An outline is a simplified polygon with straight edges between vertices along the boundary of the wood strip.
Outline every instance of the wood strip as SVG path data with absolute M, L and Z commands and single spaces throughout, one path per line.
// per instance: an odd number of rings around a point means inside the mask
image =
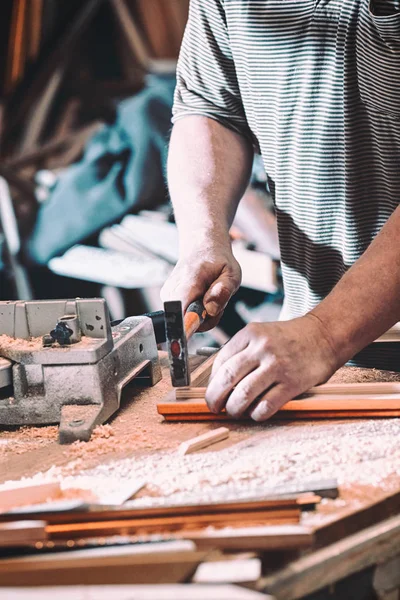
M 163 533 L 170 531 L 197 529 L 211 526 L 218 527 L 225 527 L 229 525 L 240 525 L 248 523 L 253 525 L 262 524 L 294 524 L 300 521 L 301 510 L 298 508 L 262 510 L 256 511 L 209 514 L 169 516 L 169 517 L 116 520 L 108 521 L 101 521 L 47 525 L 46 531 L 50 538 L 54 540 L 99 536 L 122 535 L 156 532 Z
M 229 429 L 225 427 L 220 427 L 220 428 L 210 431 L 184 442 L 182 442 L 178 449 L 178 453 L 182 455 L 186 455 L 197 451 L 207 447 L 213 444 L 228 438 L 229 436 Z
M 128 8 L 124 0 L 112 0 L 111 5 L 114 11 L 122 32 L 125 37 L 131 51 L 140 66 L 146 70 L 148 68 L 150 61 L 148 49 L 140 31 L 132 17 Z
M 296 493 L 288 495 L 278 495 L 267 497 L 246 498 L 235 501 L 189 504 L 139 508 L 97 509 L 92 511 L 66 512 L 42 512 L 38 514 L 38 518 L 46 520 L 48 524 L 65 524 L 92 521 L 116 521 L 152 518 L 161 518 L 173 516 L 195 516 L 199 514 L 222 514 L 235 512 L 238 516 L 241 512 L 258 511 L 256 510 L 296 509 L 299 505 L 299 498 L 309 497 L 311 493 Z M 0 521 L 9 521 L 15 519 L 15 515 L 9 513 L 0 515 Z M 18 518 L 24 518 L 25 514 L 18 512 Z M 35 517 L 29 512 L 29 520 Z
M 279 411 L 269 419 L 278 420 L 293 420 L 336 419 L 381 418 L 400 418 L 400 410 L 388 410 L 386 411 L 297 411 L 291 411 L 283 412 Z M 198 422 L 209 421 L 238 421 L 224 412 L 217 414 L 204 413 L 190 413 L 164 414 L 164 419 L 169 422 L 198 421 Z M 244 415 L 240 420 L 251 420 L 250 415 Z
M 199 387 L 207 385 L 210 377 L 214 361 L 218 353 L 215 353 L 208 358 L 196 369 L 195 369 L 191 375 L 191 386 L 195 387 Z
M 26 0 L 14 0 L 12 11 L 12 17 L 7 60 L 7 71 L 5 89 L 6 93 L 10 93 L 18 82 L 23 77 L 25 66 L 25 35 L 27 11 L 26 8 Z

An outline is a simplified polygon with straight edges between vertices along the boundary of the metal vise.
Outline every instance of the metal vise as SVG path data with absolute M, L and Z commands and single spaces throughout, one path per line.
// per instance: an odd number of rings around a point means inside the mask
M 112 328 L 104 299 L 77 299 L 73 300 L 0 302 L 0 425 L 30 425 L 59 423 L 59 443 L 71 443 L 77 440 L 88 441 L 95 426 L 105 422 L 120 406 L 122 390 L 137 376 L 145 371 L 151 385 L 155 385 L 162 377 L 153 325 L 151 319 L 145 316 L 127 318 Z

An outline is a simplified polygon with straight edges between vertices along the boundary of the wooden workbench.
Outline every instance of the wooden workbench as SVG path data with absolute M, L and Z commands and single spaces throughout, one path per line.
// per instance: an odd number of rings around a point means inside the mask
M 330 422 L 261 424 L 232 422 L 227 425 L 231 429 L 230 438 L 202 452 L 185 458 L 188 466 L 188 479 L 203 469 L 207 485 L 207 499 L 213 486 L 217 489 L 222 486 L 223 474 L 231 468 L 232 490 L 237 484 L 242 491 L 247 485 L 242 466 L 236 482 L 234 474 L 235 465 L 240 465 L 240 455 L 256 457 L 274 455 L 274 468 L 264 470 L 259 464 L 257 477 L 269 476 L 286 481 L 296 479 L 296 468 L 300 481 L 307 471 L 305 463 L 310 460 L 312 448 L 317 459 L 316 465 L 325 475 L 339 476 L 340 499 L 323 501 L 316 514 L 305 514 L 303 524 L 315 532 L 314 548 L 300 553 L 268 553 L 263 557 L 264 575 L 255 586 L 257 590 L 270 594 L 279 600 L 301 598 L 323 588 L 322 598 L 358 598 L 357 594 L 345 596 L 339 582 L 348 577 L 357 576 L 357 586 L 379 589 L 379 598 L 398 599 L 393 591 L 400 586 L 400 488 L 400 460 L 394 455 L 396 426 L 376 421 L 366 424 L 343 421 Z M 87 444 L 76 444 L 70 447 L 59 446 L 56 440 L 57 431 L 55 427 L 0 432 L 0 482 L 28 477 L 52 468 L 56 475 L 70 477 L 88 469 L 104 471 L 112 476 L 118 465 L 133 459 L 137 464 L 144 465 L 149 461 L 149 470 L 166 456 L 173 465 L 176 449 L 181 442 L 208 430 L 214 424 L 194 423 L 165 423 L 156 410 L 156 404 L 170 389 L 165 355 L 161 355 L 164 377 L 154 388 L 127 389 L 120 413 Z M 347 469 L 337 458 L 348 444 L 350 457 L 358 452 L 358 446 L 364 449 L 381 439 L 379 453 L 358 457 L 354 468 Z M 347 381 L 364 380 L 364 373 L 348 371 L 339 375 Z M 141 492 L 142 502 L 157 496 L 157 485 Z M 170 494 L 194 494 L 182 476 L 182 488 Z M 390 379 L 400 380 L 400 375 L 391 376 L 376 372 L 375 380 Z M 215 457 L 216 480 L 212 480 L 210 459 Z M 310 472 L 310 479 L 318 479 L 319 472 Z M 282 474 L 279 469 L 280 451 L 282 458 Z M 342 468 L 346 473 L 342 482 L 340 477 Z M 392 468 L 384 470 L 384 465 L 389 462 Z M 330 588 L 333 595 L 329 596 L 327 586 L 336 585 Z M 381 468 L 381 478 L 375 478 Z M 160 480 L 161 495 L 164 483 Z

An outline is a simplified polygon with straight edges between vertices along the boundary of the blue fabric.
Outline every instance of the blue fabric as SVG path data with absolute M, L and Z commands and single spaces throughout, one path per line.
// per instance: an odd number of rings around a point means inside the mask
M 36 223 L 26 248 L 28 257 L 36 263 L 45 264 L 54 256 L 59 254 L 105 226 L 120 219 L 126 213 L 156 206 L 165 200 L 164 167 L 166 161 L 175 76 L 149 76 L 146 87 L 135 96 L 122 102 L 118 108 L 116 122 L 112 125 L 103 127 L 90 141 L 80 162 L 69 167 L 62 174 L 50 198 L 39 210 Z

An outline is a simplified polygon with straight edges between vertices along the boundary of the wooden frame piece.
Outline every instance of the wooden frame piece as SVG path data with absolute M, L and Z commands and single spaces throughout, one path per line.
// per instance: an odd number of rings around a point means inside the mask
M 308 392 L 297 399 L 288 402 L 272 417 L 276 419 L 308 419 L 331 418 L 349 418 L 400 417 L 400 383 L 371 383 L 369 384 L 326 384 L 312 388 Z M 205 401 L 206 387 L 192 387 L 178 388 L 167 397 L 164 402 L 158 403 L 157 410 L 167 421 L 197 420 L 201 421 L 212 420 L 226 420 L 233 419 L 224 410 L 217 414 L 211 413 Z M 244 415 L 244 419 L 249 418 L 248 414 Z

